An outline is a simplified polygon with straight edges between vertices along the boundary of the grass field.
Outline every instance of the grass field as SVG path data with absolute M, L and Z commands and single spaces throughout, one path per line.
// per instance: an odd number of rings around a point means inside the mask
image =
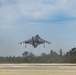
M 0 64 L 0 75 L 76 75 L 76 64 Z

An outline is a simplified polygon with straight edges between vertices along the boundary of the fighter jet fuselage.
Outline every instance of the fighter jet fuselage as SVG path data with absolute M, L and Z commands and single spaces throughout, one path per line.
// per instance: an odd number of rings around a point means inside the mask
M 43 44 L 46 43 L 50 44 L 51 42 L 43 40 L 39 35 L 34 36 L 36 37 L 32 37 L 32 38 L 25 41 L 20 42 L 19 44 L 25 43 L 26 44 L 31 44 L 35 49 L 39 44 Z

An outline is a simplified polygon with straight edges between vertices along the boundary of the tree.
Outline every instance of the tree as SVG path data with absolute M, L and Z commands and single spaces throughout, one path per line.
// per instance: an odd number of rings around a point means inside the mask
M 23 57 L 23 61 L 27 63 L 28 63 L 28 56 L 29 52 L 25 51 L 22 55 Z
M 76 48 L 73 48 L 67 52 L 64 57 L 66 58 L 64 60 L 65 62 L 76 63 Z
M 62 49 L 59 50 L 59 54 L 62 58 L 62 53 L 63 53 Z
M 51 49 L 50 54 L 47 55 L 47 62 L 50 63 L 57 63 L 58 61 L 58 54 L 52 50 Z
M 31 52 L 30 52 L 28 56 L 28 61 L 29 63 L 33 63 L 36 62 L 35 58 L 37 57 Z
M 23 57 L 27 57 L 29 53 L 30 52 L 25 51 L 22 55 Z
M 35 57 L 35 56 L 31 51 L 31 54 L 30 52 L 28 56 L 31 57 Z
M 44 57 L 47 55 L 44 53 L 42 53 L 41 56 Z

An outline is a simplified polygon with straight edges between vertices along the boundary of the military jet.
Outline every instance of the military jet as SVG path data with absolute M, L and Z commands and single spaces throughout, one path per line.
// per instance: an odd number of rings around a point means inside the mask
M 38 45 L 43 44 L 43 45 L 46 43 L 50 44 L 52 43 L 43 39 L 38 35 L 34 36 L 36 37 L 31 36 L 33 37 L 25 41 L 23 41 L 17 44 L 25 44 L 25 48 L 26 48 L 26 44 L 31 44 L 35 49 Z M 44 47 L 45 47 L 46 46 L 44 46 Z

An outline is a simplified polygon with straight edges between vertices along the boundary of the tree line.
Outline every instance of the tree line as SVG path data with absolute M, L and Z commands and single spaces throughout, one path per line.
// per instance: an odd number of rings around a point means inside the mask
M 14 57 L 16 56 L 11 57 L 13 56 L 5 57 L 0 56 L 0 63 L 76 63 L 76 48 L 73 48 L 64 54 L 63 53 L 62 49 L 59 50 L 59 53 L 58 53 L 53 50 L 51 50 L 49 54 L 43 53 L 39 56 L 37 56 L 31 52 L 26 51 L 22 53 L 22 56 Z

